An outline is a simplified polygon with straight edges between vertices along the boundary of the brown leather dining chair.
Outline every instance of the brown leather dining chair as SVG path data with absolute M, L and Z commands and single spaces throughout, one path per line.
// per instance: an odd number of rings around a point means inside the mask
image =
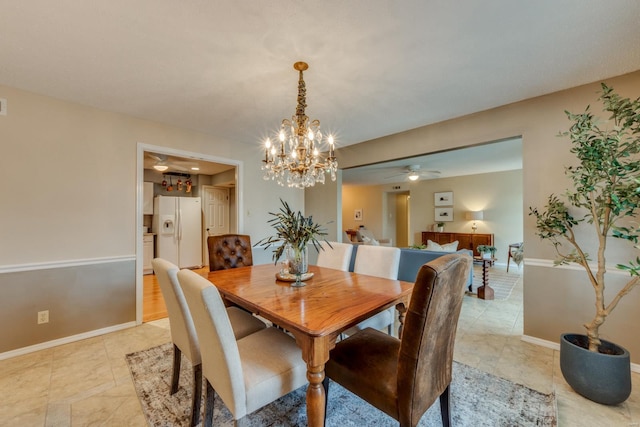
M 208 236 L 207 241 L 209 256 L 209 265 L 210 271 L 214 271 L 253 265 L 250 235 L 228 234 L 220 235 Z
M 429 407 L 439 398 L 443 424 L 447 427 L 451 425 L 450 401 L 450 389 L 455 335 L 466 283 L 472 264 L 471 256 L 460 254 L 450 254 L 438 258 L 422 266 L 419 272 L 413 289 L 401 339 L 370 328 L 365 329 L 336 344 L 325 367 L 326 378 L 323 382 L 328 402 L 329 378 L 395 419 L 401 427 L 415 427 Z

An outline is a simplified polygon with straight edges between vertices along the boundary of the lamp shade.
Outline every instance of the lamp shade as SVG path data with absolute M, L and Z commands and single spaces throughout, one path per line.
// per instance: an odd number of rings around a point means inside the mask
M 466 220 L 471 220 L 475 221 L 479 220 L 483 220 L 483 211 L 469 211 L 465 213 L 465 216 Z

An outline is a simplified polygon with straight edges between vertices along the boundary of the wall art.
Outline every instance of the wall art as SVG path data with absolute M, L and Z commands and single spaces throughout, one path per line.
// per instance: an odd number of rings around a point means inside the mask
M 454 220 L 453 217 L 453 208 L 449 207 L 450 208 L 435 208 L 435 221 L 438 222 L 450 222 Z
M 435 193 L 434 194 L 434 205 L 437 206 L 452 206 L 453 204 L 453 192 L 437 192 Z

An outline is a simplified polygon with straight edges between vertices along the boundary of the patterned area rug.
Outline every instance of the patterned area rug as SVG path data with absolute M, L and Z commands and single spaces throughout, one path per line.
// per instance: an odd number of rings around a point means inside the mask
M 494 265 L 488 269 L 489 279 L 489 285 L 494 291 L 494 300 L 505 300 L 509 298 L 513 289 L 518 281 L 522 280 L 522 271 L 517 268 L 517 266 L 512 265 L 508 274 L 506 271 L 506 267 Z M 473 264 L 473 281 L 472 285 L 473 293 L 477 295 L 477 288 L 482 286 L 482 265 Z
M 454 373 L 451 388 L 452 421 L 454 426 L 492 426 L 557 426 L 555 399 L 553 394 L 547 395 L 483 372 L 463 364 L 454 362 Z M 141 405 L 150 426 L 187 426 L 189 422 L 189 412 L 191 397 L 191 365 L 183 360 L 179 391 L 172 396 L 169 395 L 172 357 L 172 345 L 169 343 L 127 355 L 126 358 Z M 397 422 L 390 417 L 366 403 L 337 384 L 332 382 L 330 386 L 326 426 L 397 426 Z M 303 426 L 307 424 L 305 399 L 306 387 L 302 387 L 267 406 L 249 415 L 249 426 Z M 231 414 L 217 397 L 214 413 L 214 426 L 234 426 Z M 442 426 L 438 401 L 423 416 L 418 426 Z

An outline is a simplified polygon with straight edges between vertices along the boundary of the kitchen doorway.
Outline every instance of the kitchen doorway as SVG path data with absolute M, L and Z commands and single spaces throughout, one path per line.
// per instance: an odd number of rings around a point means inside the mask
M 149 239 L 150 232 L 148 204 L 149 194 L 145 205 L 145 188 L 149 190 L 149 181 L 157 181 L 159 173 L 160 179 L 171 183 L 172 192 L 167 192 L 169 184 L 165 185 L 154 183 L 152 198 L 157 195 L 182 196 L 186 195 L 202 199 L 205 187 L 225 188 L 233 202 L 228 204 L 227 219 L 230 231 L 242 230 L 242 219 L 239 214 L 242 210 L 242 183 L 241 179 L 243 163 L 240 161 L 181 150 L 138 143 L 137 167 L 136 276 L 136 320 L 138 324 L 158 318 L 166 317 L 166 308 L 154 274 L 143 275 L 144 266 L 155 256 L 148 253 L 149 242 L 145 251 L 144 242 Z M 206 239 L 202 244 L 202 262 L 203 268 L 197 271 L 207 271 Z M 187 193 L 186 180 L 191 181 L 192 185 L 187 195 L 177 191 L 177 181 L 181 181 L 181 191 Z M 206 231 L 203 213 L 202 231 L 203 241 Z M 160 166 L 161 171 L 153 170 L 154 165 Z M 167 166 L 166 170 L 161 166 Z

